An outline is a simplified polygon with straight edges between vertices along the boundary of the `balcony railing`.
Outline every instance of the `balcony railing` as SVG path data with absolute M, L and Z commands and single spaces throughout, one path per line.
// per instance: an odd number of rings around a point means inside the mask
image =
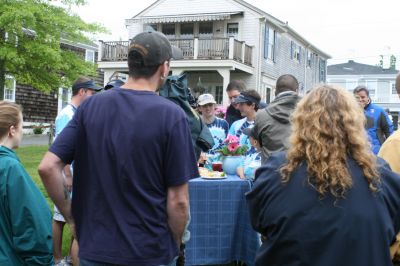
M 171 44 L 179 47 L 182 51 L 184 59 L 189 60 L 203 59 L 218 60 L 223 60 L 230 59 L 252 66 L 252 47 L 240 41 L 236 40 L 232 37 L 228 38 L 216 38 L 202 39 L 198 38 L 186 39 L 170 39 Z M 99 61 L 126 61 L 128 56 L 129 41 L 114 41 L 110 42 L 101 42 L 99 52 L 100 56 Z

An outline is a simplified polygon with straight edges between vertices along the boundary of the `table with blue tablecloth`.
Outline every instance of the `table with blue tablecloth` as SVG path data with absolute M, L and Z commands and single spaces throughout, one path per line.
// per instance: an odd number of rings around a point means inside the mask
M 191 239 L 186 245 L 186 265 L 198 265 L 221 264 L 228 263 L 236 260 L 244 262 L 248 265 L 254 265 L 255 256 L 260 244 L 258 235 L 251 227 L 248 211 L 245 198 L 245 193 L 251 189 L 251 182 L 247 180 L 242 180 L 236 176 L 227 176 L 227 179 L 213 180 L 208 180 L 200 178 L 193 179 L 189 183 L 191 222 L 189 226 L 189 230 L 191 234 Z

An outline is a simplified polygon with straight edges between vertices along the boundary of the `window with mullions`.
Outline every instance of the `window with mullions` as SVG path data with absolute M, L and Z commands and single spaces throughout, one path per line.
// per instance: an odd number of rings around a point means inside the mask
M 145 30 L 148 31 L 157 31 L 157 24 L 149 24 L 145 26 Z
M 302 50 L 301 46 L 293 41 L 291 43 L 291 59 L 293 59 L 299 62 L 301 62 L 301 50 Z
M 14 78 L 10 76 L 6 76 L 4 88 L 4 100 L 9 101 L 15 102 L 15 98 L 16 82 Z
M 162 33 L 168 38 L 175 38 L 175 25 L 174 23 L 171 23 L 167 24 L 163 24 L 162 27 Z
M 216 86 L 215 95 L 215 99 L 218 104 L 222 104 L 223 94 L 223 86 Z
M 264 35 L 264 58 L 266 59 L 270 59 L 271 61 L 275 61 L 276 57 L 275 53 L 276 51 L 276 31 L 272 28 L 271 28 L 267 25 L 266 24 Z
M 189 38 L 193 37 L 194 33 L 194 23 L 183 23 L 179 26 L 181 27 L 181 32 L 180 30 L 181 37 L 185 38 Z
M 391 83 L 391 94 L 395 94 L 394 95 L 398 94 L 396 88 L 395 83 Z
M 314 55 L 311 51 L 307 51 L 307 66 L 310 67 L 312 66 L 312 62 L 314 57 Z
M 213 31 L 213 22 L 203 22 L 199 24 L 199 37 L 212 37 Z
M 238 23 L 228 23 L 227 26 L 227 33 L 228 37 L 237 37 L 238 35 Z

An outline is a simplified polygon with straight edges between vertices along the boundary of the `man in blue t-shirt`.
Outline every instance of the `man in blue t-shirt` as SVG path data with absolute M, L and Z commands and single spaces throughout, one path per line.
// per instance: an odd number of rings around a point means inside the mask
M 137 35 L 132 39 L 128 54 L 129 78 L 125 85 L 91 97 L 80 106 L 70 123 L 58 137 L 43 159 L 39 167 L 39 173 L 50 196 L 73 229 L 75 230 L 80 249 L 79 254 L 82 265 L 174 265 L 188 217 L 188 180 L 199 176 L 189 128 L 185 113 L 174 103 L 160 96 L 156 92 L 169 72 L 170 59 L 176 54 L 166 37 L 158 32 L 145 32 Z M 74 161 L 74 176 L 72 206 L 62 182 L 61 170 L 64 164 Z
M 100 91 L 102 88 L 96 85 L 92 79 L 82 76 L 75 80 L 72 86 L 72 95 L 71 100 L 60 112 L 57 116 L 55 122 L 55 140 L 73 117 L 77 109 L 82 102 L 89 97 L 91 97 L 96 92 Z M 72 264 L 72 262 L 77 263 L 78 247 L 76 240 L 72 241 L 69 255 L 62 259 L 62 241 L 63 231 L 65 223 L 65 219 L 55 205 L 52 225 L 53 241 L 54 248 L 53 251 L 55 263 L 55 266 L 63 266 Z M 72 192 L 72 179 L 73 179 L 71 166 L 68 164 L 63 168 L 63 173 L 68 191 Z

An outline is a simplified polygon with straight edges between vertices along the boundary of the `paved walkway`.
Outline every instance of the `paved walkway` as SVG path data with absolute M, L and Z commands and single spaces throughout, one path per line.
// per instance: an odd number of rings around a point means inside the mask
M 48 145 L 49 141 L 49 136 L 47 135 L 24 135 L 20 147 L 25 146 L 44 145 Z

